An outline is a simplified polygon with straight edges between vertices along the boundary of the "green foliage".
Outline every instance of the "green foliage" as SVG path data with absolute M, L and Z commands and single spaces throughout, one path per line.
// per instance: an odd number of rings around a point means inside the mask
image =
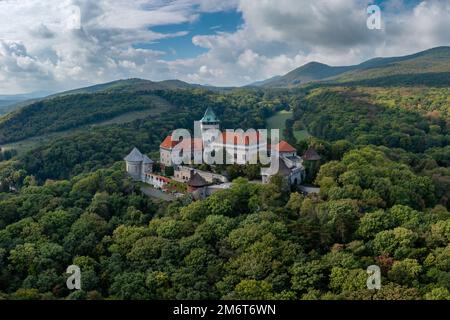
M 0 124 L 0 139 L 15 140 L 47 132 L 69 129 L 98 121 L 135 108 L 153 108 L 152 101 L 162 101 L 177 112 L 160 114 L 125 124 L 96 127 L 48 142 L 0 164 L 0 298 L 19 299 L 298 299 L 448 299 L 450 287 L 450 215 L 447 211 L 450 185 L 448 166 L 448 126 L 444 118 L 446 88 L 350 88 L 344 87 L 291 90 L 234 90 L 218 92 L 190 88 L 183 90 L 139 90 L 131 92 L 118 83 L 105 92 L 76 92 L 69 96 L 47 100 L 17 112 Z M 286 137 L 293 140 L 300 154 L 313 146 L 322 157 L 315 182 L 321 187 L 320 193 L 307 195 L 292 192 L 282 177 L 276 176 L 266 185 L 247 182 L 258 177 L 259 166 L 216 168 L 226 170 L 233 179 L 233 186 L 201 201 L 176 200 L 171 203 L 154 203 L 139 191 L 138 186 L 126 177 L 121 159 L 134 145 L 149 154 L 157 151 L 162 138 L 176 128 L 192 128 L 193 121 L 199 119 L 206 107 L 212 107 L 223 122 L 222 128 L 263 128 L 267 118 L 281 110 L 293 110 L 293 119 L 286 122 Z M 81 267 L 83 291 L 70 292 L 65 288 L 66 268 L 73 263 Z M 382 271 L 382 288 L 378 291 L 366 290 L 367 265 L 378 264 Z M 303 124 L 316 137 L 296 144 L 293 131 Z M 48 111 L 48 120 L 38 115 L 37 110 Z M 316 176 L 310 167 L 310 179 Z
M 47 133 L 72 129 L 82 125 L 93 123 L 112 118 L 121 114 L 132 111 L 156 108 L 153 102 L 153 95 L 149 92 L 144 92 L 139 94 L 133 93 L 110 93 L 104 93 L 69 95 L 40 101 L 24 107 L 4 117 L 0 121 L 0 143 L 12 142 L 26 138 Z M 45 117 L 41 116 L 45 113 Z
M 367 99 L 360 91 L 351 87 L 337 87 L 333 88 L 321 88 L 313 90 L 306 98 L 304 103 L 295 113 L 296 117 L 307 125 L 309 132 L 314 136 L 331 141 L 342 140 L 354 141 L 358 145 L 382 145 L 392 148 L 400 148 L 414 152 L 422 152 L 428 149 L 447 146 L 448 142 L 448 131 L 444 114 L 433 119 L 417 112 L 406 110 L 398 106 L 394 107 L 387 107 L 382 104 L 378 104 L 371 99 Z
M 265 281 L 247 280 L 242 280 L 236 287 L 234 291 L 230 294 L 229 298 L 239 300 L 268 300 L 273 299 L 272 287 L 269 283 Z
M 310 82 L 323 80 L 325 84 L 334 84 L 338 83 L 355 84 L 361 84 L 371 86 L 408 86 L 412 85 L 421 86 L 449 86 L 449 71 L 450 51 L 448 47 L 437 47 L 408 56 L 387 58 L 379 58 L 366 61 L 358 65 L 350 66 L 330 66 L 317 62 L 310 62 L 282 76 L 269 79 L 255 84 L 256 86 L 269 87 L 286 87 L 299 86 Z
M 365 147 L 359 150 L 352 150 L 346 154 L 341 162 L 330 162 L 322 166 L 320 171 L 316 180 L 319 185 L 325 184 L 328 187 L 322 193 L 324 196 L 334 200 L 346 198 L 359 199 L 368 208 L 378 208 L 389 207 L 398 204 L 406 205 L 417 208 L 433 205 L 435 201 L 433 190 L 434 186 L 431 178 L 418 176 L 413 173 L 406 165 L 400 164 L 390 160 L 383 152 L 379 151 L 372 147 Z
M 388 275 L 390 280 L 400 284 L 408 285 L 412 284 L 415 279 L 417 281 L 421 271 L 422 271 L 422 268 L 418 262 L 414 259 L 404 259 L 406 260 L 398 261 L 394 262 L 393 266 Z
M 448 212 L 442 207 L 420 212 L 403 205 L 362 213 L 365 204 L 355 199 L 326 200 L 312 195 L 307 197 L 294 193 L 289 197 L 284 196 L 283 185 L 277 182 L 261 186 L 239 178 L 231 189 L 222 191 L 207 199 L 187 204 L 180 202 L 161 204 L 158 213 L 149 199 L 138 194 L 123 174 L 123 167 L 118 163 L 111 168 L 77 176 L 70 180 L 23 188 L 15 195 L 0 199 L 4 226 L 0 230 L 0 289 L 13 299 L 63 298 L 68 299 L 100 299 L 104 297 L 120 299 L 332 299 L 445 299 L 449 285 L 450 258 L 448 242 Z M 83 291 L 72 293 L 64 289 L 64 270 L 70 263 L 81 267 Z M 374 262 L 382 266 L 384 278 L 381 291 L 375 293 L 365 289 L 366 267 Z M 346 166 L 356 167 L 348 161 L 356 156 L 351 151 L 343 157 L 344 166 L 323 172 L 346 172 Z M 384 157 L 375 157 L 384 167 Z M 273 198 L 267 201 L 269 193 Z

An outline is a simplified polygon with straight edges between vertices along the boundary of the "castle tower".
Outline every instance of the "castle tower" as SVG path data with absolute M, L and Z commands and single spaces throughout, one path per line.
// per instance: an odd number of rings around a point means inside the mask
M 140 181 L 143 173 L 142 169 L 143 165 L 143 159 L 144 159 L 142 154 L 137 148 L 133 148 L 129 155 L 124 158 L 124 159 L 126 163 L 126 170 L 129 175 L 136 181 Z
M 215 130 L 220 130 L 220 122 L 212 109 L 208 107 L 203 117 L 200 121 L 200 127 L 202 135 L 203 141 L 209 141 L 209 142 L 213 141 L 218 137 L 216 137 L 208 130 L 217 129 Z

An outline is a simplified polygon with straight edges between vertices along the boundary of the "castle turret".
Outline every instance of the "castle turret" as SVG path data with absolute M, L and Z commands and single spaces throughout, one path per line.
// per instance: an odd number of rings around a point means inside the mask
M 145 155 L 142 154 L 137 148 L 133 148 L 129 155 L 124 158 L 126 162 L 126 170 L 129 175 L 136 181 L 143 181 L 145 178 L 145 173 L 151 173 L 153 169 L 153 161 Z
M 208 107 L 203 117 L 200 121 L 200 127 L 202 135 L 203 141 L 209 141 L 207 142 L 213 141 L 217 138 L 215 134 L 211 134 L 215 132 L 212 130 L 220 130 L 220 122 L 212 109 Z
M 133 148 L 129 155 L 124 158 L 126 162 L 126 170 L 129 175 L 135 180 L 137 181 L 141 180 L 142 170 L 143 155 L 142 154 L 137 148 Z

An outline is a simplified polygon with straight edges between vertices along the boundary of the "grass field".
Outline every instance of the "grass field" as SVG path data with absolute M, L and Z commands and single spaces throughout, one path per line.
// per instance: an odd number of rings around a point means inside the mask
M 307 130 L 296 130 L 298 131 L 294 131 L 294 136 L 298 142 L 299 141 L 306 140 L 311 136 Z
M 279 129 L 280 131 L 280 139 L 284 139 L 284 135 L 283 132 L 285 128 L 286 120 L 291 119 L 293 116 L 293 112 L 291 111 L 282 110 L 271 117 L 267 119 L 267 123 L 268 129 Z M 307 130 L 300 130 L 298 131 L 294 131 L 294 135 L 297 140 L 299 141 L 304 140 L 310 137 L 310 135 Z
M 279 129 L 280 131 L 280 139 L 284 139 L 284 135 L 283 132 L 285 128 L 285 126 L 286 120 L 291 119 L 293 115 L 293 112 L 291 111 L 282 110 L 277 113 L 273 116 L 267 119 L 267 125 L 269 130 L 272 129 Z

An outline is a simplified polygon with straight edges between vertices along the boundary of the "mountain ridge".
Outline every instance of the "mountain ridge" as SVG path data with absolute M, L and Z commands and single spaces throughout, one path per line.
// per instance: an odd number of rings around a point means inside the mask
M 343 82 L 355 80 L 361 80 L 374 79 L 380 76 L 387 76 L 416 73 L 417 74 L 437 72 L 450 72 L 450 46 L 440 46 L 404 56 L 392 57 L 378 57 L 367 60 L 357 65 L 343 66 L 332 66 L 318 62 L 310 62 L 283 75 L 264 80 L 250 86 L 267 88 L 282 87 L 292 87 L 313 82 L 329 81 L 334 82 Z

